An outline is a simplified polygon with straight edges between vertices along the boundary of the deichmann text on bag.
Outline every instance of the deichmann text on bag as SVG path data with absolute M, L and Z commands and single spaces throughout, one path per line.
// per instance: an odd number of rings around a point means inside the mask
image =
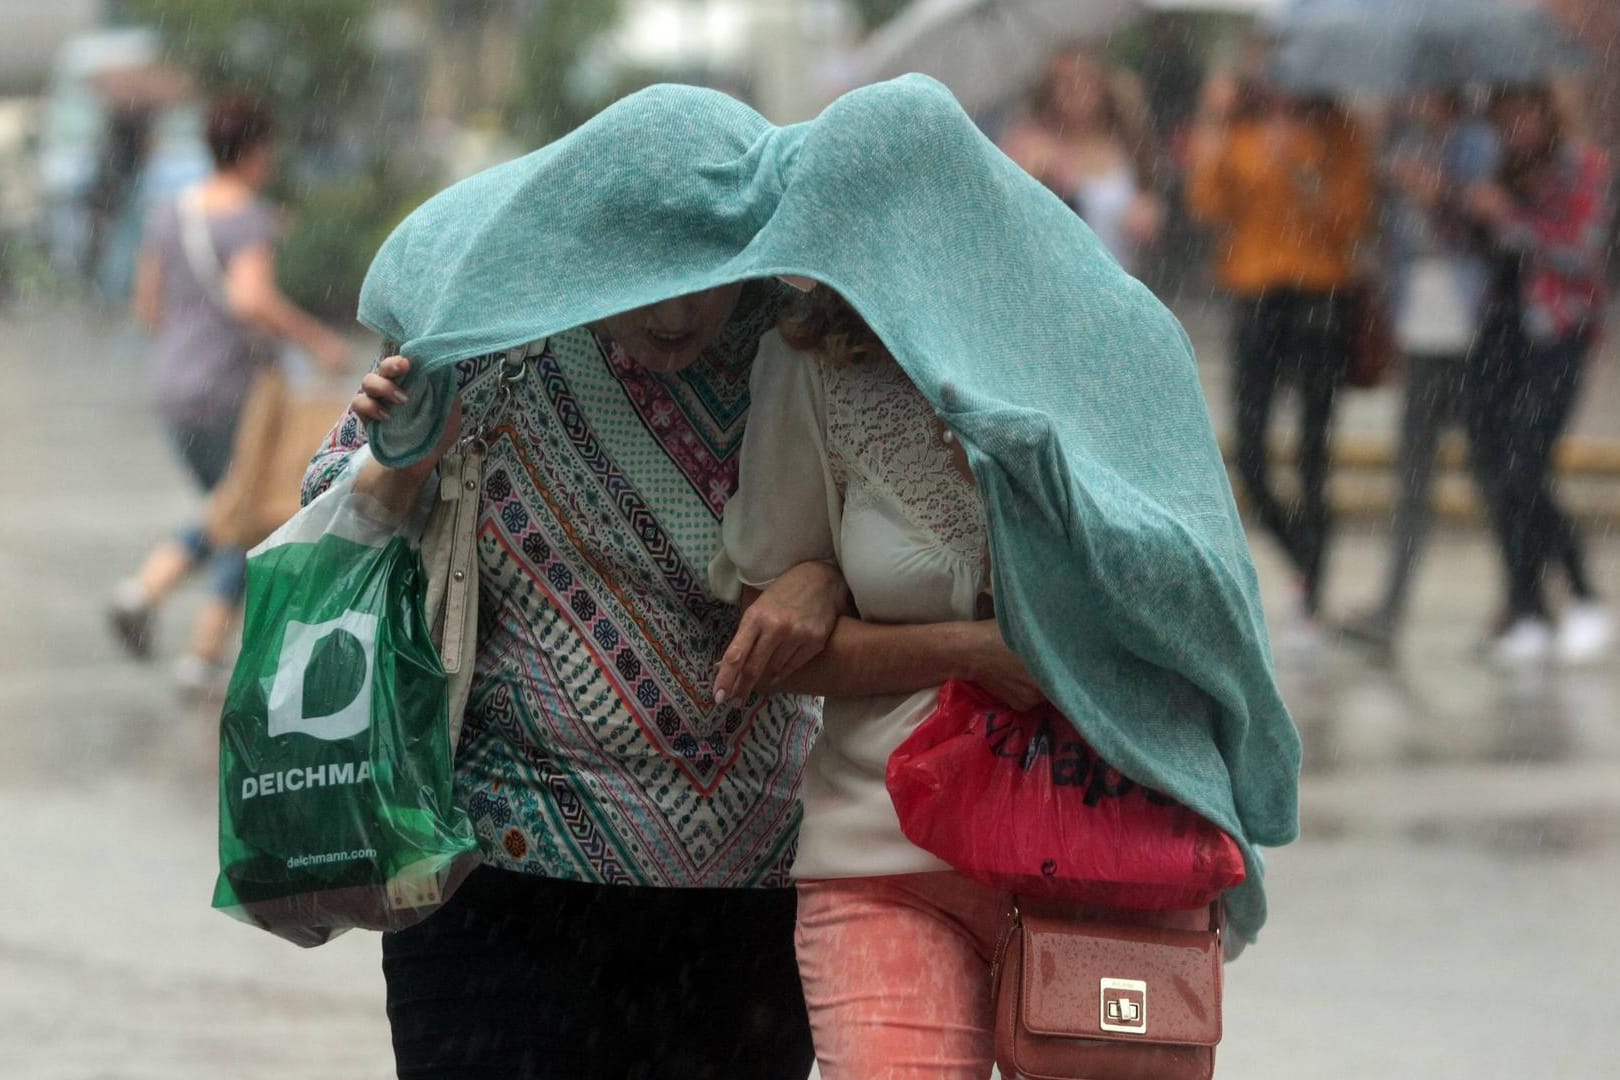
M 296 869 L 310 865 L 359 860 L 375 860 L 377 853 L 373 848 L 355 851 L 300 855 L 289 857 L 287 863 L 288 869 Z
M 264 795 L 280 794 L 324 787 L 329 783 L 334 786 L 367 782 L 371 777 L 371 769 L 368 760 L 307 767 L 243 778 L 241 796 L 244 801 Z

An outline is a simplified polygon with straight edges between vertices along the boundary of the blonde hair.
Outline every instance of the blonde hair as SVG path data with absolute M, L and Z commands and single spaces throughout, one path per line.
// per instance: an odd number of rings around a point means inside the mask
M 779 320 L 778 329 L 783 341 L 791 348 L 816 355 L 829 363 L 842 364 L 872 360 L 892 359 L 888 349 L 863 318 L 845 298 L 827 286 L 818 283 L 807 293 L 800 293 L 790 299 Z

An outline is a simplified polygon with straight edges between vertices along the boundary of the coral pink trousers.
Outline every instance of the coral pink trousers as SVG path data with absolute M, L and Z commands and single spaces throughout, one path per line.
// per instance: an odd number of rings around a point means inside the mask
M 994 953 L 1009 919 L 1010 894 L 985 888 L 952 871 L 897 876 L 801 881 L 798 886 L 797 954 L 822 1080 L 984 1080 L 992 1074 L 994 1025 L 989 973 Z

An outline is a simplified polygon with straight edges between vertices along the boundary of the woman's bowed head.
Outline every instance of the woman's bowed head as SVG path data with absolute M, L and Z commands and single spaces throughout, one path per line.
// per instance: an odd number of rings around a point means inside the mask
M 600 335 L 616 342 L 641 366 L 655 373 L 666 374 L 683 370 L 696 362 L 719 335 L 732 316 L 743 288 L 742 282 L 677 297 L 606 318 L 594 327 Z
M 673 298 L 605 318 L 591 327 L 601 336 L 619 344 L 632 359 L 651 372 L 666 374 L 681 371 L 697 362 L 719 336 L 735 310 L 744 284 L 735 283 Z M 412 367 L 409 359 L 400 354 L 383 359 L 375 371 L 366 375 L 352 403 L 354 412 L 369 423 L 388 420 L 390 404 L 405 404 L 409 399 L 401 386 Z M 460 402 L 454 405 L 440 441 L 431 454 L 415 464 L 392 472 L 399 474 L 414 493 L 414 485 L 433 471 L 442 455 L 460 438 Z

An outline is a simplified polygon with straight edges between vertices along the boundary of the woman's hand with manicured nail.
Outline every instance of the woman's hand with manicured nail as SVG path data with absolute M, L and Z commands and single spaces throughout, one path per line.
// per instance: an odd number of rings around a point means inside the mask
M 376 422 L 386 421 L 389 417 L 388 403 L 403 404 L 410 400 L 398 384 L 410 371 L 410 362 L 406 357 L 396 355 L 385 358 L 376 369 L 362 378 L 360 390 L 355 396 L 351 404 L 353 411 L 364 419 Z

